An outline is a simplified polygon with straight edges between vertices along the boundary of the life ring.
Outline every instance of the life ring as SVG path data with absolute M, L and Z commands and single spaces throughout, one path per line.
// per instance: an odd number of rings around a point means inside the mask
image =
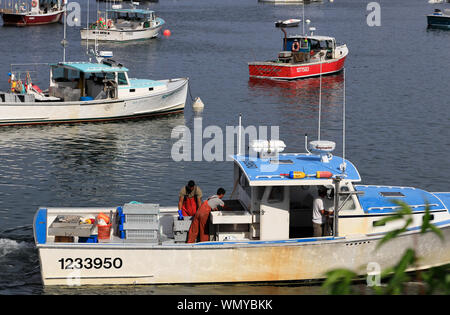
M 297 52 L 299 51 L 300 47 L 299 42 L 294 42 L 292 46 L 292 51 Z
M 37 7 L 38 3 L 38 1 L 37 0 L 33 0 L 31 3 L 32 7 Z
M 110 28 L 112 27 L 113 23 L 111 19 L 108 19 L 107 22 L 107 27 Z

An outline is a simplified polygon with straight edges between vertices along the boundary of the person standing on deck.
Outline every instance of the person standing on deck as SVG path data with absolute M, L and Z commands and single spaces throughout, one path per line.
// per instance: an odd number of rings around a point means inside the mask
M 197 242 L 197 236 L 200 242 L 205 241 L 209 241 L 209 234 L 208 221 L 210 212 L 218 210 L 218 206 L 225 207 L 225 205 L 222 199 L 225 195 L 225 191 L 223 188 L 219 188 L 216 194 L 208 198 L 208 200 L 204 201 L 196 213 L 193 219 L 189 230 L 188 235 L 187 243 L 193 243 Z
M 320 237 L 324 236 L 324 228 L 326 217 L 325 218 L 326 212 L 324 205 L 324 199 L 326 196 L 326 188 L 322 187 L 321 186 L 318 190 L 318 197 L 314 199 L 313 204 L 313 217 L 312 221 L 313 225 L 313 232 L 314 230 L 313 236 L 316 237 Z
M 202 202 L 202 190 L 197 186 L 193 180 L 190 180 L 187 185 L 180 190 L 179 196 L 178 209 L 179 219 L 183 219 L 184 216 L 194 216 L 200 206 Z

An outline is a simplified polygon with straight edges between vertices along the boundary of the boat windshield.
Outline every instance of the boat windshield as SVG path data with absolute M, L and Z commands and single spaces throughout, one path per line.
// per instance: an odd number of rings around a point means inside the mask
M 118 75 L 118 85 L 128 85 L 128 82 L 126 76 L 124 72 L 119 72 Z

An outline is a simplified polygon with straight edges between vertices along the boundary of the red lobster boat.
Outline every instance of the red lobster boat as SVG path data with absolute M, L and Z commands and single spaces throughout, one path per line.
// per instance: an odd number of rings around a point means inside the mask
M 345 60 L 348 54 L 348 49 L 345 44 L 337 45 L 335 38 L 327 36 L 301 35 L 291 35 L 287 36 L 285 30 L 281 28 L 285 35 L 283 41 L 283 51 L 279 52 L 277 60 L 248 62 L 250 77 L 281 80 L 291 80 L 328 74 L 337 73 L 343 69 Z
M 20 2 L 11 3 L 9 8 L 4 8 L 0 10 L 0 14 L 2 15 L 3 25 L 18 26 L 41 25 L 59 22 L 62 18 L 64 11 L 64 1 L 56 0 L 31 0 L 31 7 L 28 7 L 24 2 L 18 3 Z

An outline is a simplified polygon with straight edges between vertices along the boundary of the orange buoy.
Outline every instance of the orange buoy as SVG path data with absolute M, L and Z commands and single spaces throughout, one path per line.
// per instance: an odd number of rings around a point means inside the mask
M 326 178 L 330 178 L 333 176 L 332 172 L 326 171 L 318 171 L 314 174 L 308 174 L 308 175 L 303 172 L 299 171 L 291 171 L 287 174 L 280 174 L 280 176 L 284 176 L 289 178 L 292 179 L 302 179 L 306 177 Z
M 331 172 L 327 171 L 317 171 L 316 176 L 318 178 L 330 178 L 334 175 Z
M 104 220 L 106 224 L 109 224 L 110 219 L 108 215 L 107 217 L 107 215 L 103 213 L 99 213 L 97 217 L 97 221 L 101 221 L 99 220 L 102 219 Z
M 163 34 L 164 36 L 169 37 L 171 36 L 171 31 L 167 29 L 165 30 L 164 30 Z

